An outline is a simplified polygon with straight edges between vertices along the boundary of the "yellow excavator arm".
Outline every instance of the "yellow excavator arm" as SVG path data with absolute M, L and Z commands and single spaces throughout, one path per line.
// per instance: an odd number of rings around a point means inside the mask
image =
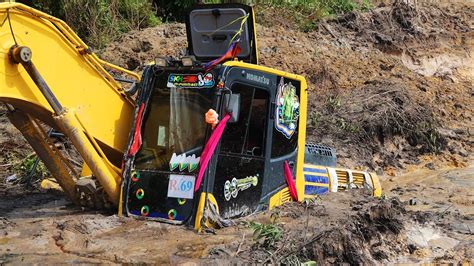
M 132 78 L 138 82 L 140 78 L 138 74 L 100 60 L 89 48 L 63 21 L 19 3 L 0 3 L 0 102 L 5 103 L 10 111 L 10 119 L 32 146 L 65 191 L 75 201 L 79 200 L 75 187 L 76 179 L 67 163 L 54 146 L 49 144 L 38 121 L 42 121 L 65 134 L 81 154 L 87 167 L 98 180 L 112 203 L 118 204 L 121 179 L 120 166 L 123 153 L 126 147 L 134 109 L 134 101 L 126 95 L 120 84 L 116 82 L 106 69 L 110 69 Z

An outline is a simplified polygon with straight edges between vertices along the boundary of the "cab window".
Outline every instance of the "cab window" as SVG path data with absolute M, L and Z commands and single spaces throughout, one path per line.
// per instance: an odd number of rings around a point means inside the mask
M 228 123 L 226 128 L 223 134 L 221 148 L 221 154 L 223 153 L 240 154 L 260 157 L 264 156 L 263 152 L 265 148 L 265 134 L 267 123 L 269 93 L 266 90 L 238 83 L 231 88 L 233 94 L 240 94 L 241 102 L 239 120 L 234 123 Z

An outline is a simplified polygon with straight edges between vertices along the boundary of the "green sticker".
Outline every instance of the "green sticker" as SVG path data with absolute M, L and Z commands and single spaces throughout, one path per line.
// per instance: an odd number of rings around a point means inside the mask
M 136 171 L 133 171 L 131 175 L 131 179 L 133 182 L 137 182 L 140 178 L 140 173 Z
M 172 210 L 169 210 L 168 214 L 168 218 L 171 220 L 174 220 L 176 218 L 177 212 L 175 209 L 170 209 Z

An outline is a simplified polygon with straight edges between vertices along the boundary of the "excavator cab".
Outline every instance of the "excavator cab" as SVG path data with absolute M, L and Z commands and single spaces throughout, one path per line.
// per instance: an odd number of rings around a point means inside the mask
M 269 207 L 270 198 L 286 186 L 283 170 L 285 161 L 291 166 L 292 175 L 296 174 L 298 150 L 298 140 L 305 142 L 305 117 L 300 115 L 302 108 L 306 108 L 306 85 L 302 77 L 263 67 L 257 65 L 257 52 L 253 11 L 249 6 L 233 4 L 229 5 L 210 5 L 198 6 L 190 11 L 187 18 L 188 56 L 180 59 L 158 58 L 154 65 L 147 67 L 143 75 L 136 113 L 135 128 L 132 132 L 129 147 L 125 157 L 123 207 L 127 214 L 134 216 L 144 216 L 172 223 L 194 223 L 198 228 L 207 205 L 220 219 L 236 218 Z M 210 109 L 216 110 L 222 120 L 226 119 L 226 126 L 217 142 L 213 136 L 214 130 L 204 120 L 204 114 Z M 225 55 L 231 46 L 236 44 L 240 45 L 240 51 L 235 57 L 239 60 L 225 62 L 209 67 L 213 61 Z M 203 166 L 204 149 L 213 140 L 216 146 L 201 179 L 198 172 Z M 137 138 L 141 138 L 140 148 L 136 147 Z

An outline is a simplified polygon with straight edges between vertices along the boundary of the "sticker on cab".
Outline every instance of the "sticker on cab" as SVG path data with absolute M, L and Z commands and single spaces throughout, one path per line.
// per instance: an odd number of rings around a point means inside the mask
M 167 197 L 173 198 L 188 199 L 193 199 L 194 193 L 194 191 L 195 177 L 191 175 L 179 175 L 171 174 L 169 177 L 169 181 Z
M 282 133 L 286 138 L 290 139 L 296 130 L 298 122 L 300 105 L 299 98 L 296 91 L 296 87 L 290 82 L 286 83 L 285 84 L 282 76 L 279 83 L 276 99 L 277 99 L 277 105 L 275 109 L 275 126 L 276 130 Z
M 168 78 L 167 85 L 168 88 L 209 88 L 213 87 L 215 83 L 213 73 L 207 73 L 203 74 L 199 73 L 197 74 L 170 74 Z

